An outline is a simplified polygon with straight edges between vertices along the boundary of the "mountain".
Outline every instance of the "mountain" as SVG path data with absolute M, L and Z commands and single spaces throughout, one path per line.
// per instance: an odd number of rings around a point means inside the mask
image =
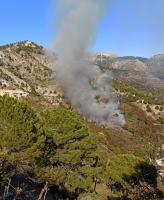
M 5 94 L 9 94 L 11 96 L 15 96 L 22 97 L 20 96 L 31 97 L 35 97 L 39 96 L 46 99 L 46 100 L 55 104 L 59 104 L 61 100 L 59 90 L 56 85 L 54 79 L 55 74 L 53 71 L 53 65 L 49 58 L 44 54 L 44 49 L 40 46 L 28 41 L 23 41 L 25 42 L 20 42 L 13 44 L 2 46 L 0 48 L 0 93 L 1 95 Z
M 164 54 L 158 54 L 160 55 L 156 55 L 150 58 L 148 64 L 150 69 L 154 76 L 158 77 L 159 79 L 164 81 Z
M 164 98 L 164 80 L 163 76 L 164 72 L 164 57 L 161 53 L 161 55 L 157 55 L 150 58 L 135 57 L 131 56 L 121 57 L 105 57 L 103 61 L 98 57 L 97 56 L 96 62 L 105 70 L 112 70 L 115 77 L 116 78 L 124 80 L 131 85 L 140 89 L 144 89 L 156 95 Z
M 113 85 L 121 103 L 120 108 L 126 119 L 126 126 L 114 129 L 105 127 L 90 121 L 77 113 L 63 97 L 62 92 L 56 83 L 54 60 L 52 58 L 50 54 L 46 54 L 44 48 L 32 42 L 26 41 L 0 47 L 0 97 L 0 144 L 0 198 L 6 196 L 5 200 L 14 198 L 34 200 L 46 196 L 48 200 L 55 199 L 74 199 L 83 200 L 88 199 L 93 200 L 120 199 L 155 199 L 162 200 L 163 196 L 162 191 L 164 191 L 163 180 L 164 175 L 163 164 L 164 151 L 163 147 L 164 135 L 164 110 L 163 87 L 164 82 L 162 74 L 163 70 L 163 55 L 155 56 L 149 59 L 140 57 L 118 57 L 110 53 L 105 54 L 101 60 L 102 54 L 100 53 L 96 55 L 96 62 L 104 72 L 110 70 L 114 73 Z
M 45 53 L 43 47 L 36 44 L 28 41 L 20 42 L 14 44 L 6 45 L 0 47 L 0 93 L 12 93 L 13 90 L 19 95 L 31 96 L 32 94 L 39 95 L 54 102 L 59 103 L 61 99 L 59 90 L 60 91 L 55 82 L 55 78 L 54 65 L 50 56 L 48 57 Z M 144 89 L 155 94 L 159 96 L 163 96 L 164 84 L 164 54 L 157 55 L 150 58 L 134 57 L 133 56 L 119 57 L 111 53 L 97 53 L 96 56 L 96 62 L 100 65 L 103 70 L 111 70 L 113 73 L 115 78 L 123 80 L 129 84 L 140 89 Z

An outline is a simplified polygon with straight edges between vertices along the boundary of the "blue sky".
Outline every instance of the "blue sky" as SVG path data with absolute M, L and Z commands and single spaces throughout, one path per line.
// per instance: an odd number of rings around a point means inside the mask
M 97 38 L 93 50 L 96 51 L 106 51 L 113 52 L 121 56 L 126 55 L 149 56 L 160 53 L 164 53 L 164 14 L 163 10 L 164 6 L 164 0 L 109 0 L 109 7 L 97 30 Z M 42 45 L 45 46 L 51 41 L 53 34 L 53 29 L 51 28 L 52 16 L 52 0 L 0 0 L 0 6 L 1 10 L 0 15 L 0 45 L 23 40 L 30 40 Z

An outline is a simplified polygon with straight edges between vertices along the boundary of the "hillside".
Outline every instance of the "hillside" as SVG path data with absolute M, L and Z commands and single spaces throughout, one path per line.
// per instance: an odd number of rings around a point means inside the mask
M 22 97 L 20 96 L 28 97 L 35 96 L 40 96 L 44 98 L 52 103 L 57 104 L 62 101 L 60 97 L 59 90 L 57 90 L 57 86 L 55 84 L 54 77 L 55 75 L 52 69 L 52 64 L 44 53 L 43 47 L 37 45 L 28 41 L 24 41 L 26 42 L 21 42 L 9 45 L 1 46 L 0 49 L 0 95 L 6 94 L 10 94 L 8 95 L 13 96 Z
M 151 57 L 148 63 L 151 70 L 153 74 L 157 77 L 162 80 L 164 80 L 164 68 L 163 70 L 164 66 L 163 68 L 164 64 L 164 54 L 158 54 L 160 55 L 156 55 L 152 57 Z
M 163 76 L 164 70 L 164 62 L 163 55 L 157 55 L 150 58 L 136 57 L 131 56 L 119 57 L 105 57 L 101 58 L 97 57 L 96 60 L 97 64 L 101 66 L 103 70 L 112 70 L 115 77 L 116 78 L 120 79 L 125 81 L 131 85 L 140 89 L 143 89 L 148 91 L 151 92 L 157 96 L 164 98 L 164 80 Z
M 163 78 L 155 73 L 150 66 L 155 66 L 155 61 L 151 62 L 146 58 L 130 57 L 120 58 L 113 56 L 102 64 L 97 62 L 103 71 L 111 69 L 114 74 L 114 78 L 113 85 L 121 102 L 120 110 L 125 116 L 126 124 L 123 128 L 115 129 L 105 127 L 85 119 L 74 111 L 72 107 L 66 102 L 55 82 L 55 75 L 51 59 L 45 55 L 43 47 L 37 45 L 31 42 L 26 41 L 0 47 L 0 97 L 0 117 L 0 132 L 1 136 L 0 145 L 0 199 L 5 193 L 6 199 L 12 199 L 17 197 L 22 199 L 37 200 L 40 194 L 43 200 L 45 194 L 47 200 L 56 199 L 100 200 L 119 199 L 139 200 L 143 199 L 162 200 L 162 191 L 164 191 L 163 179 L 164 175 L 162 159 L 164 155 L 163 143 L 164 139 L 164 99 L 162 98 Z M 159 69 L 162 70 L 161 63 Z

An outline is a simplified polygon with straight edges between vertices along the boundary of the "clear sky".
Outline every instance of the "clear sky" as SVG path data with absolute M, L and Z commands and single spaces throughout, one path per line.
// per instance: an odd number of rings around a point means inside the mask
M 93 50 L 96 51 L 109 51 L 121 56 L 126 55 L 145 56 L 149 56 L 160 53 L 164 53 L 164 0 L 109 0 L 109 7 L 97 30 L 97 38 Z M 0 0 L 0 45 L 23 40 L 30 40 L 42 45 L 45 46 L 51 41 L 54 31 L 51 27 L 52 19 L 52 0 Z

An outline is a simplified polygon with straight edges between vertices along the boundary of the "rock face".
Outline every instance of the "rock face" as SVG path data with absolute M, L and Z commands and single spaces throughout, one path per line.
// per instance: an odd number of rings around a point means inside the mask
M 54 80 L 55 73 L 54 73 L 51 60 L 45 55 L 43 47 L 39 46 L 34 43 L 27 41 L 23 42 L 19 42 L 14 44 L 2 46 L 0 48 L 0 95 L 8 94 L 10 96 L 14 97 L 18 97 L 37 96 L 41 96 L 43 97 L 52 103 L 58 103 L 63 100 L 61 100 L 59 92 Z

